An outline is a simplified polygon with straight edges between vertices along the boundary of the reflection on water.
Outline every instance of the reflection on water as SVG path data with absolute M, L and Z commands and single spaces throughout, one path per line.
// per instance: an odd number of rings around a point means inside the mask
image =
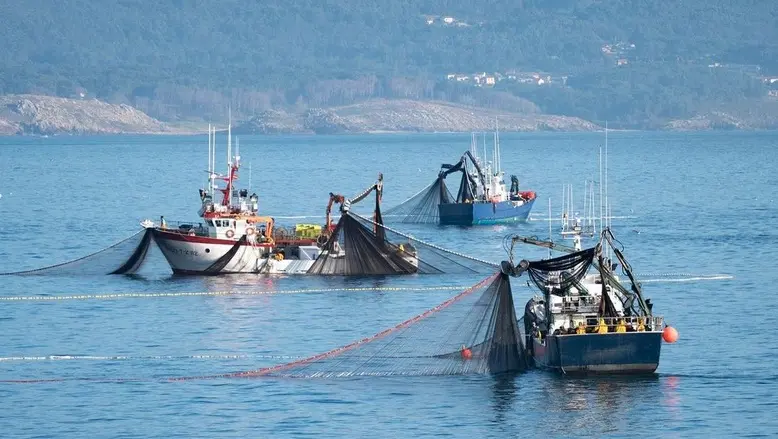
M 662 378 L 661 383 L 662 392 L 661 405 L 670 416 L 673 421 L 683 421 L 682 411 L 680 407 L 682 402 L 679 391 L 681 386 L 681 378 L 676 376 L 668 376 Z
M 514 410 L 514 403 L 520 396 L 518 381 L 521 377 L 521 373 L 508 373 L 497 375 L 493 377 L 491 400 L 495 415 L 494 423 L 503 423 L 510 415 Z
M 658 401 L 662 394 L 657 375 L 640 376 L 596 376 L 572 377 L 548 373 L 543 393 L 548 404 L 545 408 L 551 416 L 559 420 L 548 427 L 559 432 L 569 432 L 571 428 L 596 434 L 619 431 L 629 428 L 629 416 L 645 408 L 645 401 Z M 612 415 L 619 412 L 619 416 Z

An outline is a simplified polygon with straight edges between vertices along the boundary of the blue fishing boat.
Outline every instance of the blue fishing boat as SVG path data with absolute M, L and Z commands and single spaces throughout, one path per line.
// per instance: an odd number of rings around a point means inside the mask
M 458 225 L 463 226 L 507 223 L 527 221 L 537 196 L 534 191 L 519 191 L 519 179 L 512 174 L 510 191 L 506 190 L 505 175 L 501 168 L 501 159 L 499 141 L 499 133 L 495 131 L 494 140 L 493 161 L 483 162 L 477 154 L 477 146 L 474 134 L 471 140 L 471 149 L 463 154 L 459 162 L 453 165 L 443 164 L 438 177 L 441 195 L 438 206 L 439 224 L 444 225 Z M 462 172 L 462 177 L 456 197 L 449 193 L 443 180 L 454 172 Z

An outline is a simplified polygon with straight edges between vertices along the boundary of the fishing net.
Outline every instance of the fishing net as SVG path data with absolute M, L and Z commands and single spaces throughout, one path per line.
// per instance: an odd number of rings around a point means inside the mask
M 329 239 L 324 246 L 320 255 L 308 271 L 309 274 L 344 275 L 439 274 L 443 273 L 456 274 L 481 273 L 491 273 L 497 268 L 495 264 L 441 248 L 432 244 L 421 241 L 379 223 L 381 219 L 380 210 L 376 210 L 376 221 L 361 216 L 353 212 L 344 212 Z
M 342 347 L 286 364 L 236 374 L 232 376 L 273 376 L 319 378 L 363 376 L 422 375 L 449 375 L 499 373 L 525 370 L 527 366 L 526 352 L 521 338 L 515 313 L 512 293 L 508 275 L 500 271 L 439 305 L 384 331 Z
M 152 241 L 152 229 L 144 229 L 121 241 L 95 253 L 73 260 L 45 267 L 23 271 L 0 273 L 0 275 L 96 275 L 119 274 L 131 274 L 139 270 L 145 259 Z
M 437 178 L 434 182 L 423 189 L 415 195 L 398 205 L 387 210 L 384 215 L 388 222 L 396 222 L 419 224 L 437 224 L 439 221 L 439 213 L 438 206 L 441 204 L 451 203 L 455 198 L 448 189 L 443 178 Z
M 560 295 L 564 295 L 571 286 L 577 286 L 586 274 L 593 262 L 596 252 L 596 248 L 592 248 L 550 259 L 537 261 L 522 261 L 519 265 L 518 269 L 522 271 L 526 270 L 535 285 L 542 291 L 548 290 L 551 294 Z

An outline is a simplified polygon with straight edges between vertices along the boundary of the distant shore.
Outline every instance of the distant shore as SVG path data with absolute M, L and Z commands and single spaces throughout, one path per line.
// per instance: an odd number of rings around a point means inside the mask
M 257 134 L 382 134 L 463 133 L 491 131 L 498 127 L 501 132 L 603 132 L 605 127 L 576 117 L 552 115 L 535 112 L 517 113 L 439 101 L 421 101 L 402 99 L 388 100 L 376 99 L 348 106 L 310 109 L 295 113 L 278 110 L 265 111 L 247 119 L 233 121 L 233 133 L 238 135 Z M 0 135 L 36 135 L 40 136 L 77 135 L 199 135 L 207 132 L 207 123 L 192 121 L 165 122 L 153 118 L 139 110 L 125 104 L 111 104 L 95 99 L 72 99 L 35 95 L 0 95 Z M 746 119 L 719 112 L 682 120 L 671 121 L 656 131 L 706 131 L 729 130 L 749 131 L 776 129 L 778 125 L 771 122 L 756 124 Z M 644 131 L 628 129 L 609 129 L 610 131 Z M 224 120 L 219 129 L 226 129 Z

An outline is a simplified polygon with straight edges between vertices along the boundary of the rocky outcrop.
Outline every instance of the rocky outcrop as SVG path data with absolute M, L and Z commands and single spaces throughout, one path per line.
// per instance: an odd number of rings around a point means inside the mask
M 464 132 L 493 130 L 497 122 L 501 131 L 591 131 L 599 128 L 595 125 L 580 118 L 529 113 L 515 113 L 497 110 L 436 101 L 392 100 L 371 100 L 363 103 L 338 107 L 310 109 L 300 114 L 291 114 L 280 112 L 265 112 L 238 126 L 234 132 L 265 134 L 272 133 L 310 133 L 323 134 L 389 132 Z
M 700 114 L 688 119 L 672 120 L 663 127 L 668 130 L 683 131 L 714 130 L 765 130 L 778 129 L 778 100 L 772 99 L 763 99 L 734 104 L 729 108 L 713 110 Z
M 305 128 L 317 134 L 336 134 L 348 132 L 355 132 L 348 122 L 333 112 L 318 108 L 314 109 L 310 109 L 304 114 L 303 121 Z
M 596 130 L 597 126 L 587 121 L 573 117 L 528 113 L 515 113 L 498 110 L 435 101 L 388 100 L 374 100 L 363 103 L 331 109 L 332 113 L 344 120 L 350 132 L 464 132 L 493 130 L 497 122 L 501 131 L 589 131 Z
M 39 134 L 43 135 L 64 134 L 140 134 L 169 133 L 174 131 L 161 122 L 130 106 L 123 104 L 111 104 L 95 99 L 69 99 L 49 96 L 27 95 L 10 95 L 0 97 L 0 133 L 13 134 Z
M 11 135 L 15 134 L 19 131 L 19 127 L 15 124 L 14 124 L 9 121 L 0 118 L 0 135 Z
M 270 110 L 261 113 L 238 125 L 233 129 L 233 133 L 240 135 L 243 134 L 269 134 L 292 133 L 299 133 L 307 131 L 303 124 L 302 118 L 298 115 L 287 113 L 283 111 Z
M 720 115 L 713 113 L 702 115 L 698 115 L 688 119 L 675 120 L 668 122 L 664 128 L 667 130 L 676 131 L 720 130 L 729 130 L 742 129 L 746 128 L 743 123 L 736 118 L 726 115 Z

